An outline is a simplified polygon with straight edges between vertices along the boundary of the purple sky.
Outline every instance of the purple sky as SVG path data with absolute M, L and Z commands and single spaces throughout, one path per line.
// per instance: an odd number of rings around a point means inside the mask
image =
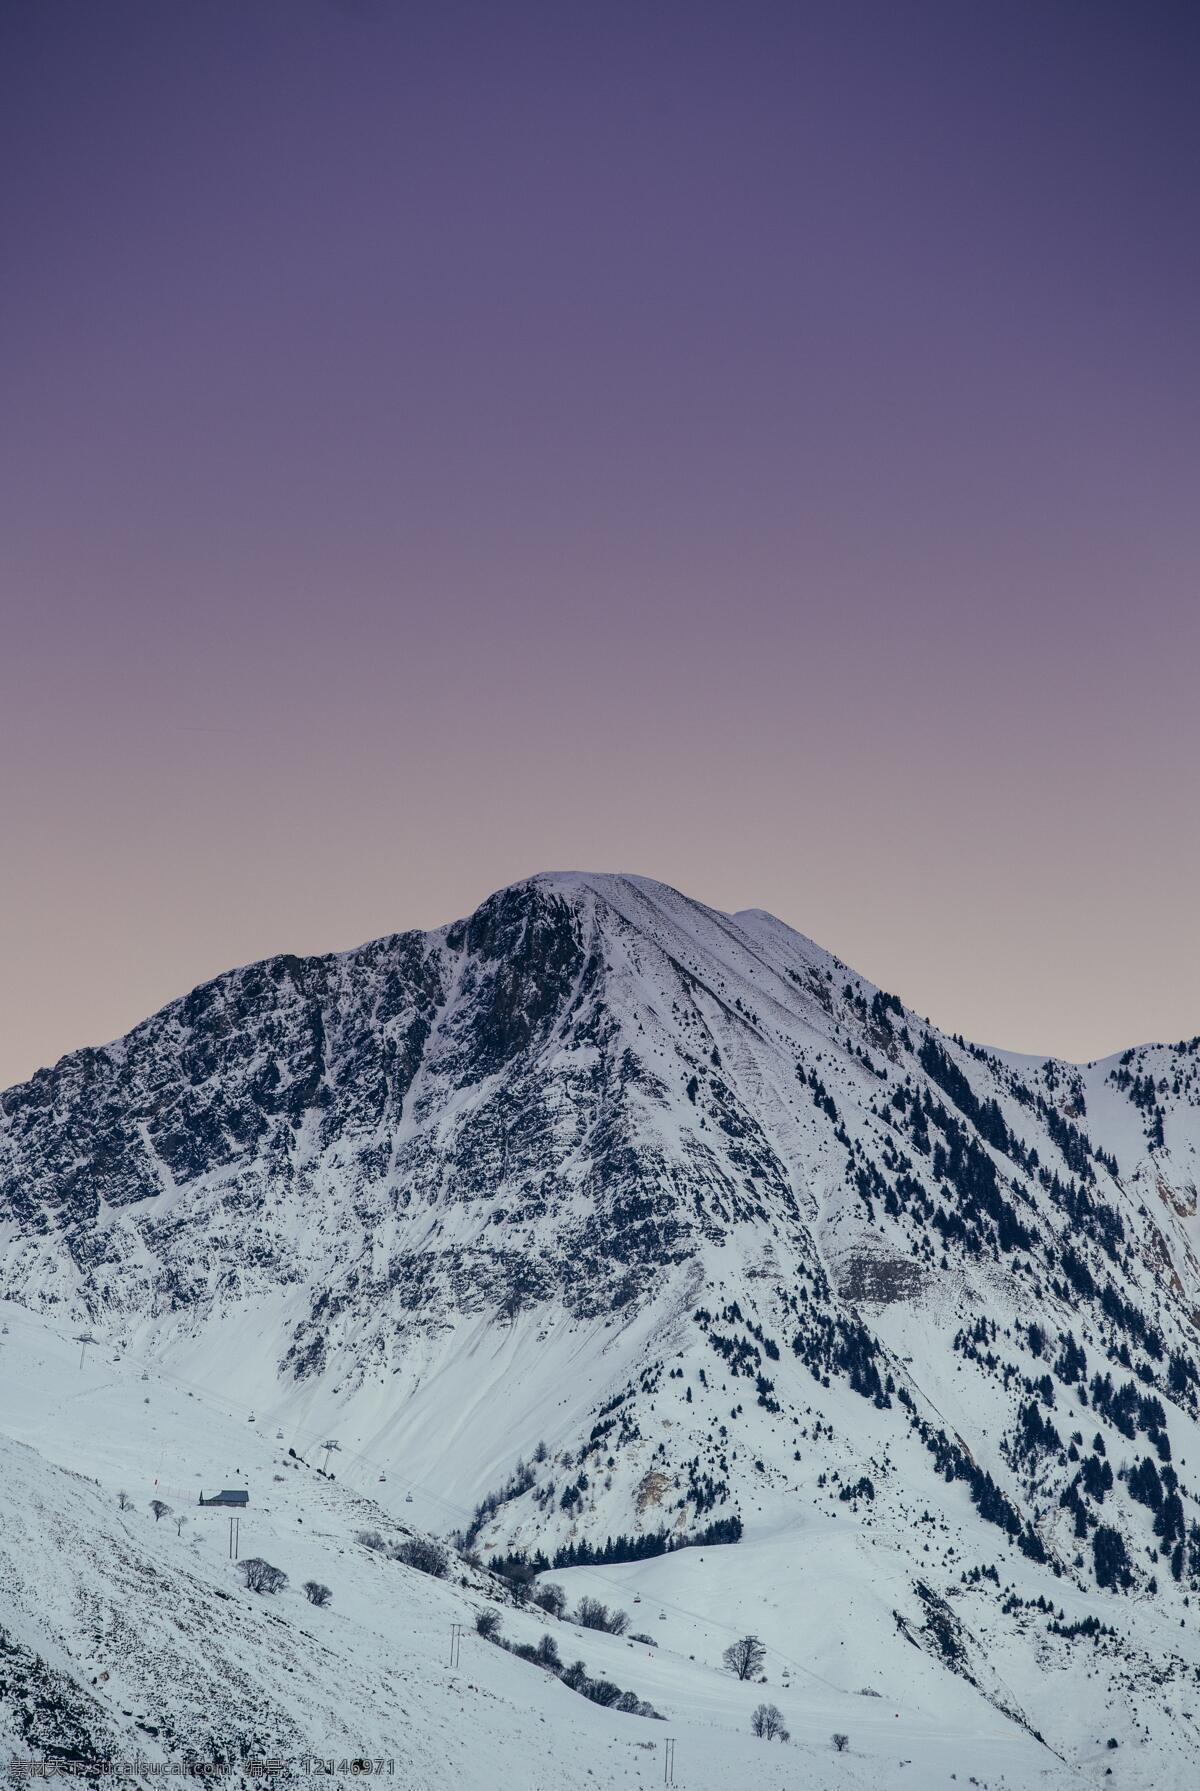
M 539 868 L 637 869 L 723 907 L 766 906 L 941 1023 L 992 1043 L 1081 1057 L 1198 1030 L 1200 567 L 1200 7 L 1189 3 L 832 3 L 456 5 L 444 0 L 4 0 L 0 19 L 0 1085 L 78 1045 L 111 1037 L 208 974 L 274 950 L 323 950 L 464 913 L 492 888 Z

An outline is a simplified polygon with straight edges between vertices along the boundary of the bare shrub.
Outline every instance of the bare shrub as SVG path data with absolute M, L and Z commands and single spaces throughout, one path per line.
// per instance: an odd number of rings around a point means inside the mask
M 567 1600 L 566 1595 L 561 1586 L 551 1583 L 535 1586 L 531 1595 L 532 1602 L 540 1609 L 556 1618 L 562 1618 L 566 1608 Z
M 280 1591 L 289 1581 L 286 1573 L 259 1557 L 249 1557 L 238 1563 L 247 1590 L 262 1594 L 274 1594 Z
M 499 1639 L 501 1623 L 499 1613 L 493 1609 L 485 1609 L 476 1613 L 475 1622 L 475 1628 L 477 1633 L 486 1640 L 495 1641 Z
M 589 1596 L 580 1599 L 573 1618 L 581 1627 L 604 1631 L 616 1635 L 624 1634 L 629 1622 L 627 1612 L 611 1610 L 601 1602 Z
M 429 1538 L 413 1537 L 393 1550 L 393 1558 L 418 1571 L 436 1578 L 445 1578 L 448 1573 L 448 1558 L 446 1550 L 438 1543 Z
M 604 1707 L 611 1707 L 617 1704 L 621 1696 L 620 1688 L 610 1681 L 603 1679 L 588 1679 L 581 1689 L 584 1695 L 592 1701 Z
M 304 1581 L 303 1589 L 308 1600 L 314 1606 L 323 1607 L 329 1604 L 332 1595 L 329 1586 L 313 1580 Z

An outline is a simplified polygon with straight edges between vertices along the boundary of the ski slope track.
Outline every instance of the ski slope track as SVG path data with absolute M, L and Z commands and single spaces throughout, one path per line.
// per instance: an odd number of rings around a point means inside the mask
M 497 892 L 465 921 L 320 958 L 277 957 L 210 981 L 107 1048 L 78 1051 L 0 1099 L 0 1739 L 14 1755 L 242 1761 L 272 1753 L 391 1759 L 409 1787 L 661 1784 L 664 1740 L 676 1741 L 676 1783 L 689 1786 L 1192 1786 L 1200 1773 L 1200 1218 L 1200 1040 L 1145 1046 L 1084 1066 L 987 1050 L 947 1035 L 767 913 L 720 914 L 641 877 L 549 873 Z M 242 1541 L 290 1576 L 275 1597 L 248 1592 L 228 1551 L 228 1516 L 196 1501 L 222 1485 L 250 1487 Z M 602 1707 L 514 1649 L 549 1637 L 562 1663 L 579 1660 L 659 1715 Z M 527 1593 L 548 1583 L 628 1611 L 629 1633 L 609 1636 L 536 1608 Z M 364 1529 L 452 1543 L 448 1577 L 437 1580 L 355 1540 Z M 748 1631 L 766 1645 L 761 1674 L 742 1684 L 721 1667 L 724 1649 Z M 764 1700 L 784 1712 L 788 1744 L 754 1738 L 749 1714 Z M 499 1612 L 508 1649 L 475 1635 L 481 1610 Z M 310 1577 L 332 1587 L 331 1605 L 310 1607 L 299 1588 Z

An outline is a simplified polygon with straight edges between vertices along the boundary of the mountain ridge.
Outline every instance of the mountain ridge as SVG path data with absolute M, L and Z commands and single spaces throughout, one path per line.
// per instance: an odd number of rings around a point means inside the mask
M 1062 1721 L 1026 1669 L 1036 1658 L 1077 1687 L 1097 1667 L 1094 1640 L 1029 1633 L 1029 1610 L 1071 1594 L 1079 1623 L 1138 1608 L 1143 1650 L 1158 1636 L 1176 1692 L 1200 1667 L 1173 1633 L 1200 1583 L 1200 1413 L 1197 1159 L 1200 1154 L 1200 1041 L 1138 1048 L 1082 1066 L 992 1052 L 945 1033 L 771 915 L 722 915 L 653 880 L 597 873 L 545 873 L 499 890 L 463 920 L 307 960 L 283 954 L 202 984 L 108 1048 L 78 1053 L 0 1098 L 0 1294 L 267 1415 L 298 1437 L 339 1434 L 354 1472 L 403 1477 L 422 1520 L 496 1559 L 577 1570 L 716 1536 L 779 1552 L 780 1572 L 843 1535 L 844 1595 L 856 1606 L 882 1534 L 895 1564 L 896 1629 L 871 1633 L 880 1662 L 900 1634 L 958 1673 L 972 1651 L 944 1615 L 960 1599 L 1015 1664 L 1021 1720 L 1046 1733 Z M 1122 1667 L 1117 1653 L 1102 1668 L 1110 1697 Z
M 55 1073 L 67 1062 L 91 1052 L 111 1052 L 147 1024 L 205 990 L 237 976 L 275 963 L 320 964 L 357 959 L 409 939 L 445 937 L 468 924 L 470 914 L 430 928 L 412 927 L 385 932 L 348 947 L 316 952 L 285 950 L 239 962 L 204 977 L 182 994 L 171 997 L 123 1032 L 100 1042 L 73 1047 L 0 1090 L 0 1098 Z M 537 871 L 498 887 L 479 904 L 473 913 L 510 893 L 537 886 L 563 893 L 584 889 L 604 897 L 607 886 L 661 892 L 719 921 L 734 923 L 765 922 L 837 968 L 851 972 L 862 983 L 883 993 L 883 985 L 856 971 L 845 960 L 768 909 L 754 906 L 728 912 L 687 896 L 675 886 L 638 872 Z M 1013 1064 L 1036 1065 L 1049 1061 L 1068 1069 L 1087 1069 L 1117 1061 L 1129 1052 L 1172 1048 L 1170 1040 L 1149 1038 L 1088 1059 L 1064 1058 L 1053 1052 L 1027 1051 L 979 1040 L 967 1040 L 961 1028 L 951 1032 L 925 1014 L 922 1021 L 947 1036 Z M 1179 1041 L 1177 1047 L 1195 1043 L 1192 1039 Z

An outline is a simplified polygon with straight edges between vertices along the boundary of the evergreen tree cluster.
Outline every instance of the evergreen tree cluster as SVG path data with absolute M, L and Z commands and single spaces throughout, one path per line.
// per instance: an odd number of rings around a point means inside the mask
M 973 1460 L 959 1443 L 951 1441 L 943 1431 L 935 1429 L 919 1417 L 914 1423 L 926 1447 L 934 1457 L 936 1467 L 946 1481 L 963 1480 L 968 1484 L 972 1500 L 983 1520 L 997 1525 L 1016 1541 L 1022 1553 L 1035 1562 L 1044 1562 L 1047 1558 L 1044 1546 L 1031 1526 L 1023 1524 L 1014 1506 L 990 1475 Z
M 1103 1624 L 1094 1616 L 1090 1616 L 1068 1624 L 1058 1619 L 1052 1619 L 1047 1626 L 1049 1632 L 1068 1639 L 1083 1637 L 1098 1640 L 1104 1637 L 1115 1638 L 1116 1632 L 1111 1628 Z
M 1015 1459 L 1035 1462 L 1046 1454 L 1061 1455 L 1063 1448 L 1062 1441 L 1054 1425 L 1042 1415 L 1041 1405 L 1031 1399 L 1019 1408 L 1016 1440 L 1014 1448 Z
M 878 1345 L 860 1321 L 831 1315 L 809 1306 L 805 1327 L 797 1332 L 792 1343 L 793 1353 L 806 1363 L 815 1379 L 827 1383 L 829 1375 L 838 1374 L 847 1378 L 852 1389 L 881 1409 L 889 1408 L 895 1387 L 891 1376 L 880 1374 Z
M 1009 1129 L 995 1100 L 980 1101 L 963 1073 L 943 1049 L 931 1038 L 926 1038 L 918 1055 L 920 1064 L 983 1138 L 996 1149 L 1024 1166 L 1025 1156 L 1023 1148 Z
M 1122 1056 L 1120 1068 L 1110 1073 L 1109 1079 L 1125 1093 L 1135 1107 L 1143 1114 L 1145 1121 L 1145 1134 L 1152 1149 L 1161 1148 L 1165 1142 L 1164 1127 L 1165 1113 L 1158 1096 L 1168 1088 L 1165 1079 L 1157 1085 L 1151 1075 L 1130 1074 L 1127 1065 L 1134 1060 L 1131 1052 Z
M 1119 1531 L 1104 1525 L 1098 1525 L 1092 1537 L 1094 1571 L 1098 1585 L 1103 1588 L 1127 1589 L 1133 1585 L 1133 1576 L 1125 1542 Z
M 1111 1374 L 1093 1375 L 1089 1390 L 1093 1407 L 1130 1441 L 1135 1440 L 1139 1430 L 1147 1432 L 1152 1439 L 1165 1432 L 1166 1414 L 1161 1402 L 1154 1394 L 1140 1393 L 1133 1381 L 1126 1381 L 1119 1388 L 1114 1386 Z
M 939 1105 L 932 1105 L 929 1115 L 946 1137 L 946 1145 L 934 1144 L 932 1163 L 934 1177 L 951 1185 L 959 1197 L 959 1215 L 964 1243 L 974 1254 L 980 1254 L 990 1229 L 983 1224 L 984 1215 L 994 1223 L 989 1235 L 1003 1253 L 1033 1248 L 1033 1235 L 1021 1221 L 1001 1191 L 994 1162 L 969 1134 Z M 939 1225 L 946 1237 L 949 1232 Z
M 620 1564 L 654 1557 L 688 1548 L 735 1544 L 741 1540 L 743 1529 L 741 1518 L 734 1515 L 712 1522 L 700 1531 L 685 1535 L 673 1535 L 662 1529 L 635 1536 L 608 1537 L 603 1545 L 594 1546 L 582 1541 L 570 1544 L 556 1551 L 551 1564 L 555 1569 Z

